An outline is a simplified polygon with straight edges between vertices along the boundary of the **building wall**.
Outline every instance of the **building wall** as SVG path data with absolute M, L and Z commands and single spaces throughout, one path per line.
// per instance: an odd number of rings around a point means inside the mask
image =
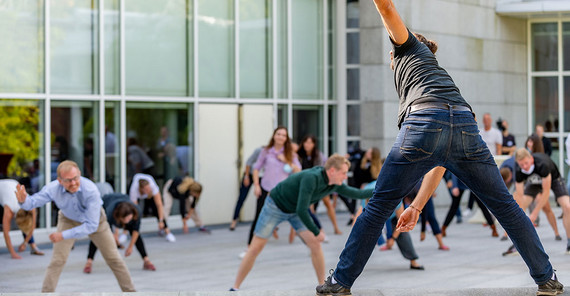
M 488 111 L 495 121 L 499 116 L 508 121 L 519 146 L 526 140 L 528 115 L 527 94 L 527 20 L 498 16 L 495 12 L 495 1 L 439 0 L 429 0 L 419 1 L 406 0 L 395 3 L 404 21 L 412 31 L 416 31 L 439 43 L 437 55 L 440 63 L 452 76 L 465 98 L 471 105 L 479 118 Z M 394 88 L 393 74 L 389 67 L 390 41 L 372 1 L 360 1 L 361 49 L 361 80 L 360 89 L 362 101 L 361 135 L 363 147 L 378 146 L 385 157 L 398 134 L 397 123 L 398 98 Z

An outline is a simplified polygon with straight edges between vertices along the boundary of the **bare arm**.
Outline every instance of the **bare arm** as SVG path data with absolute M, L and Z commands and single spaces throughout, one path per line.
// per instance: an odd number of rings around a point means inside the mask
M 158 216 L 160 222 L 159 223 L 160 228 L 163 229 L 164 227 L 164 212 L 162 200 L 161 195 L 162 194 L 158 193 L 153 196 L 153 198 L 157 208 Z
M 259 181 L 259 170 L 255 169 L 253 171 L 253 177 L 254 190 L 254 194 L 258 197 L 260 197 L 261 193 L 261 189 Z
M 524 183 L 522 182 L 517 182 L 515 185 L 515 191 L 513 195 L 515 200 L 519 206 L 520 207 L 522 208 L 523 197 L 524 187 Z
M 399 217 L 396 229 L 402 232 L 411 231 L 417 223 L 421 211 L 439 184 L 444 174 L 446 169 L 442 167 L 435 167 L 425 175 L 420 188 L 416 197 L 412 203 Z
M 391 38 L 395 43 L 396 45 L 400 45 L 406 42 L 408 38 L 408 30 L 396 9 L 396 8 L 392 0 L 374 0 L 375 5 L 381 17 L 385 27 Z
M 537 195 L 536 200 L 536 206 L 530 215 L 530 218 L 533 223 L 537 218 L 541 210 L 548 201 L 549 195 L 550 195 L 551 183 L 551 174 L 550 174 L 546 177 L 542 178 L 542 192 Z
M 21 256 L 17 254 L 15 250 L 12 245 L 10 235 L 10 227 L 11 223 L 10 223 L 13 216 L 13 214 L 10 208 L 6 206 L 4 208 L 4 212 L 2 224 L 3 232 L 6 246 L 8 249 L 13 259 L 21 259 Z

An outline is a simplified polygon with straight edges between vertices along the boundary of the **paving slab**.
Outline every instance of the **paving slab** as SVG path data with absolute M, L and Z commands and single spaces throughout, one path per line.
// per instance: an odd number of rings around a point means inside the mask
M 227 291 L 233 283 L 240 261 L 238 254 L 245 250 L 249 224 L 241 222 L 235 231 L 228 231 L 228 225 L 211 226 L 211 234 L 202 233 L 193 228 L 189 234 L 183 234 L 180 229 L 173 229 L 178 241 L 169 244 L 154 231 L 143 234 L 148 255 L 158 269 L 154 272 L 142 270 L 142 261 L 137 251 L 125 259 L 138 292 L 130 295 L 179 295 L 183 296 L 220 295 L 254 296 L 261 295 L 314 295 L 316 279 L 310 260 L 309 250 L 297 239 L 290 245 L 287 239 L 289 228 L 288 224 L 281 224 L 279 228 L 280 240 L 270 239 L 238 293 Z M 353 286 L 353 295 L 535 295 L 536 287 L 519 255 L 505 257 L 501 255 L 511 243 L 491 237 L 491 230 L 478 223 L 466 223 L 458 224 L 454 222 L 448 228 L 444 243 L 450 247 L 450 251 L 439 251 L 433 234 L 429 233 L 424 241 L 420 241 L 419 226 L 410 233 L 421 263 L 427 268 L 423 271 L 410 270 L 408 261 L 403 258 L 396 247 L 389 251 L 374 251 L 364 271 Z M 117 282 L 98 253 L 91 274 L 82 273 L 87 254 L 87 240 L 79 240 L 76 244 L 61 275 L 56 295 L 121 295 Z M 51 244 L 45 243 L 40 246 L 46 252 L 45 256 L 32 256 L 28 252 L 22 253 L 23 260 L 12 260 L 5 248 L 0 248 L 0 295 L 37 295 L 40 290 L 45 271 L 52 254 Z M 553 232 L 548 224 L 545 216 L 541 216 L 542 221 L 537 230 L 561 281 L 566 284 L 570 283 L 570 255 L 565 255 L 566 241 L 555 241 Z M 338 219 L 343 235 L 332 235 L 332 227 L 326 215 L 319 215 L 330 242 L 322 244 L 327 268 L 334 268 L 350 231 L 350 226 L 345 225 L 349 218 L 347 213 L 338 213 Z M 437 208 L 436 212 L 440 222 L 446 213 L 447 208 Z M 561 220 L 557 219 L 560 234 L 565 235 Z M 555 215 L 559 215 L 561 210 L 554 207 Z

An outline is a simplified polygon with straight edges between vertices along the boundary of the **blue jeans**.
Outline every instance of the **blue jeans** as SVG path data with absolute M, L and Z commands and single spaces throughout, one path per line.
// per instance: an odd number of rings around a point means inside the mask
M 351 232 L 334 273 L 334 278 L 344 287 L 351 287 L 362 271 L 372 252 L 386 220 L 404 196 L 411 191 L 420 178 L 436 166 L 443 166 L 453 173 L 472 190 L 495 216 L 507 232 L 529 269 L 531 276 L 537 284 L 545 284 L 553 274 L 553 269 L 531 222 L 515 201 L 504 184 L 496 164 L 485 143 L 480 136 L 477 124 L 471 112 L 436 109 L 424 109 L 407 115 L 395 142 L 388 155 L 378 178 L 374 193 L 363 213 L 358 218 Z
M 261 238 L 266 239 L 270 238 L 276 226 L 282 222 L 287 220 L 295 230 L 297 233 L 308 230 L 304 224 L 296 213 L 286 213 L 279 209 L 271 197 L 267 196 L 257 222 L 255 226 L 255 230 L 254 232 L 256 236 Z

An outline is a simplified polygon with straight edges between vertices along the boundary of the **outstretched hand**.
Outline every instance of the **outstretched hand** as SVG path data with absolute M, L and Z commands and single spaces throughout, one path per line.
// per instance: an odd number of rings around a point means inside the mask
M 416 225 L 419 218 L 419 212 L 416 210 L 412 208 L 408 207 L 400 216 L 397 223 L 396 230 L 402 232 L 408 232 L 414 229 L 415 225 Z
M 18 184 L 16 188 L 17 189 L 15 192 L 17 199 L 19 203 L 24 203 L 26 199 L 27 195 L 27 193 L 25 187 L 25 186 Z

